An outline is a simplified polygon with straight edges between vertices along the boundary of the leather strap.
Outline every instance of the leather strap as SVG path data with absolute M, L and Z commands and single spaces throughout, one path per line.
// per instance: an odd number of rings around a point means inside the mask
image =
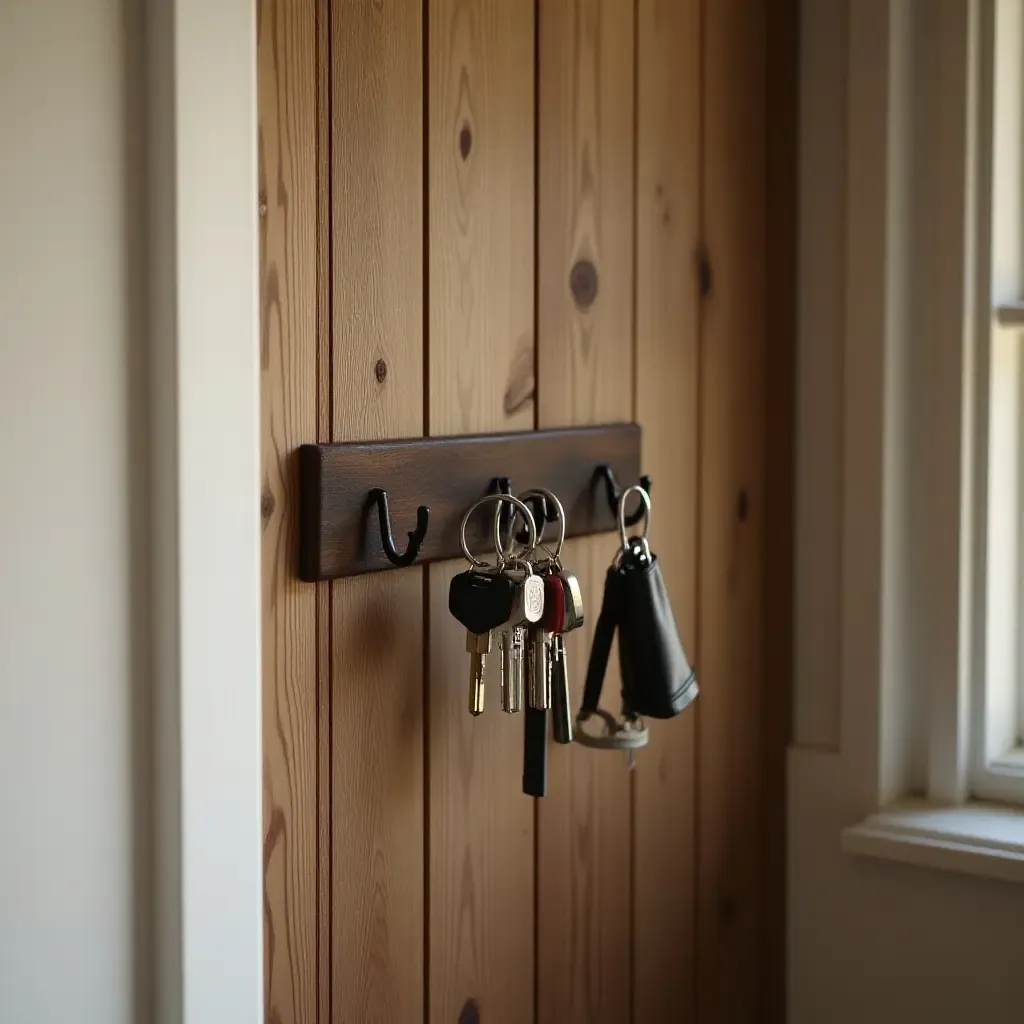
M 547 772 L 547 727 L 548 711 L 536 709 L 528 705 L 525 710 L 524 733 L 524 757 L 522 787 L 524 794 L 539 798 L 546 796 Z
M 614 636 L 619 622 L 621 611 L 619 572 L 616 568 L 609 568 L 606 577 L 601 611 L 597 622 L 589 659 L 581 711 L 581 715 L 589 715 L 598 711 L 605 674 Z

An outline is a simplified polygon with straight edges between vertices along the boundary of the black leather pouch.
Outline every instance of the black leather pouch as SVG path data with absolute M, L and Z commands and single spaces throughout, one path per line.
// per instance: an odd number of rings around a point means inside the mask
M 601 612 L 597 624 L 589 663 L 582 707 L 583 714 L 592 714 L 597 710 L 614 633 L 618 630 L 623 709 L 627 715 L 664 719 L 676 716 L 693 701 L 699 691 L 696 675 L 689 663 L 680 639 L 659 564 L 646 545 L 633 540 L 617 565 L 608 570 Z
M 639 560 L 628 558 L 620 568 L 619 656 L 624 704 L 627 711 L 644 717 L 662 719 L 677 716 L 693 701 L 699 691 L 696 675 L 689 663 L 680 639 L 657 557 L 650 556 Z

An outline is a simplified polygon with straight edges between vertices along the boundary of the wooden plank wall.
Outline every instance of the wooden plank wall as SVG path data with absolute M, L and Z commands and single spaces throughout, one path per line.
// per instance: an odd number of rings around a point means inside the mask
M 784 749 L 788 734 L 789 586 L 797 0 L 258 0 L 262 257 L 266 1020 L 275 1024 L 524 1024 L 763 1024 L 784 1019 Z M 520 793 L 522 721 L 499 713 L 494 670 L 482 719 L 467 715 L 464 634 L 447 613 L 446 587 L 459 562 L 313 586 L 295 582 L 295 447 L 303 442 L 533 429 L 635 419 L 644 426 L 644 467 L 655 479 L 652 539 L 704 693 L 677 721 L 658 724 L 633 773 L 617 754 L 551 747 L 548 798 L 535 804 Z M 613 535 L 574 541 L 566 552 L 588 598 L 588 625 L 568 639 L 574 700 L 578 700 L 605 569 L 617 546 Z
M 546 428 L 634 419 L 633 307 L 635 25 L 633 8 L 616 0 L 550 0 L 542 5 L 538 39 L 538 425 Z M 578 746 L 549 746 L 549 795 L 537 806 L 537 987 L 539 1024 L 611 1024 L 629 1019 L 631 996 L 631 779 L 621 756 L 599 755 Z M 590 606 L 585 627 L 566 638 L 574 708 L 579 705 L 604 574 L 618 544 L 611 536 L 572 541 L 566 548 L 566 563 L 575 570 Z M 613 701 L 620 688 L 614 658 L 604 684 Z
M 533 4 L 434 0 L 429 6 L 427 59 L 429 147 L 427 155 L 429 291 L 429 434 L 440 435 L 532 429 L 534 422 L 534 273 Z M 467 567 L 462 559 L 429 569 L 427 612 L 430 640 L 428 710 L 429 905 L 427 999 L 430 1021 L 455 1021 L 478 1006 L 483 1020 L 528 1021 L 533 1009 L 533 922 L 531 913 L 534 878 L 532 805 L 520 793 L 521 722 L 501 713 L 497 698 L 496 658 L 489 659 L 487 713 L 475 720 L 467 712 L 465 632 L 448 612 L 447 597 L 451 576 Z

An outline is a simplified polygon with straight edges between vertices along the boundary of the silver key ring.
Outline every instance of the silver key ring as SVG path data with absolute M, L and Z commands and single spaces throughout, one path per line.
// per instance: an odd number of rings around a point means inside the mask
M 564 508 L 557 496 L 549 489 L 541 487 L 534 487 L 520 493 L 519 500 L 536 495 L 551 501 L 556 511 L 559 531 L 554 553 L 545 548 L 553 561 L 557 563 L 563 548 L 566 534 L 566 518 Z M 496 552 L 503 561 L 512 555 L 515 543 L 515 521 L 513 516 L 510 547 L 506 550 L 501 542 L 500 513 L 496 510 L 494 521 L 493 533 Z M 542 527 L 539 537 L 519 556 L 525 558 L 534 553 L 542 543 L 544 529 Z
M 617 517 L 621 543 L 620 556 L 627 551 L 630 541 L 626 531 L 625 510 L 627 499 L 633 493 L 639 493 L 644 509 L 644 526 L 643 533 L 636 538 L 642 542 L 646 556 L 650 559 L 651 555 L 650 545 L 647 538 L 650 528 L 652 506 L 649 494 L 641 485 L 634 484 L 624 490 L 619 498 Z
M 584 746 L 596 749 L 636 751 L 649 743 L 649 731 L 642 719 L 638 719 L 634 722 L 627 721 L 619 722 L 608 712 L 600 708 L 591 713 L 580 710 L 576 717 L 576 730 L 574 741 Z M 595 715 L 603 720 L 606 730 L 600 734 L 589 733 L 582 725 Z
M 528 506 L 518 498 L 511 495 L 501 494 L 489 494 L 479 499 L 469 507 L 463 517 L 460 529 L 460 545 L 465 558 L 476 568 L 500 568 L 506 560 L 500 545 L 495 548 L 498 561 L 497 566 L 492 566 L 489 562 L 476 558 L 469 550 L 466 538 L 466 527 L 473 512 L 486 504 L 507 502 L 517 508 L 523 515 L 530 537 L 530 551 L 537 545 L 537 531 L 536 522 Z

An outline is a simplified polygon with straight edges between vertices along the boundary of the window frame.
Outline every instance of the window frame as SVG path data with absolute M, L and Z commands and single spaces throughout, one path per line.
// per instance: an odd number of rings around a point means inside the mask
M 998 5 L 1022 0 L 826 0 L 804 5 L 802 18 L 800 295 L 797 434 L 796 670 L 794 735 L 790 750 L 790 815 L 794 848 L 807 853 L 808 833 L 837 827 L 842 851 L 1024 883 L 1024 807 L 1010 803 L 1017 779 L 1000 789 L 1003 803 L 982 803 L 977 751 L 986 659 L 987 397 L 992 309 L 1021 322 L 1020 293 L 991 288 L 990 204 L 985 185 L 993 170 L 985 135 L 987 47 L 992 50 Z
M 979 470 L 976 477 L 975 594 L 983 595 L 973 612 L 977 656 L 974 667 L 969 792 L 977 798 L 1024 804 L 1024 649 L 1019 624 L 1024 605 L 1024 543 L 1020 534 L 1024 507 L 1024 368 L 1022 318 L 1024 187 L 1024 1 L 996 0 L 982 5 L 979 42 L 981 56 L 978 93 L 979 155 L 976 280 L 980 297 L 976 342 L 979 367 L 975 450 Z
M 1010 721 L 1015 741 L 1019 716 L 1016 623 L 1018 565 L 1018 482 L 989 472 L 989 453 L 1012 422 L 1014 454 L 1022 404 L 1015 369 L 1012 402 L 990 390 L 992 360 L 1009 350 L 1018 364 L 1020 344 L 1002 345 L 1005 328 L 991 329 L 998 308 L 1016 310 L 1020 298 L 1019 251 L 1012 261 L 1005 222 L 993 231 L 995 84 L 996 32 L 1010 15 L 1024 22 L 1024 0 L 981 0 L 922 4 L 877 0 L 848 5 L 846 220 L 840 557 L 840 747 L 855 795 L 868 814 L 913 796 L 954 808 L 978 798 L 1024 804 L 1024 756 L 993 725 Z M 991 546 L 1000 551 L 1010 522 L 1014 529 L 1012 557 L 987 558 Z

